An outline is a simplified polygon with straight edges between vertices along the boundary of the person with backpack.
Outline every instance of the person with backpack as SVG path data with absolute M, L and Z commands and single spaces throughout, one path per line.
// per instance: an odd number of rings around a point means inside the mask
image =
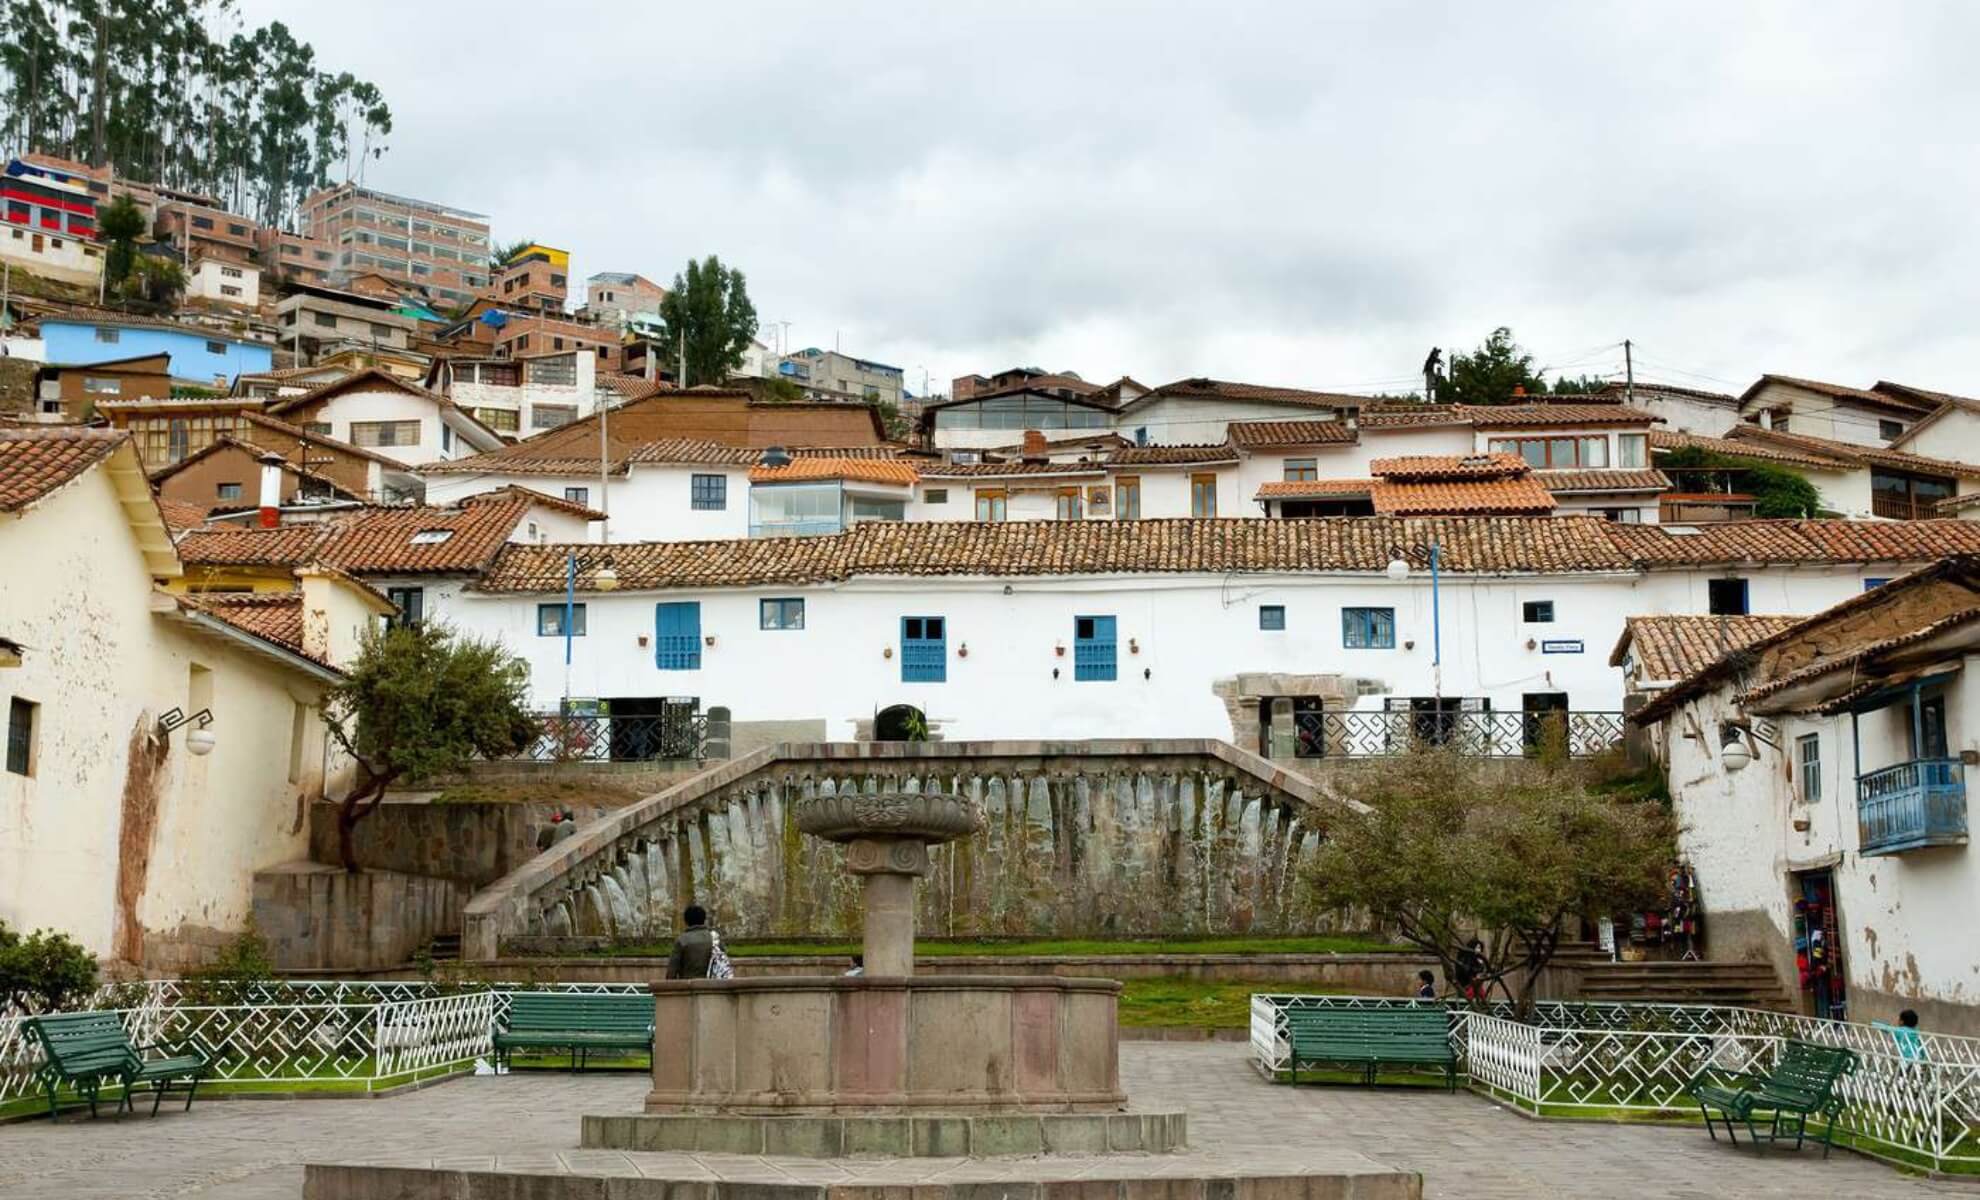
M 667 979 L 733 978 L 733 968 L 722 945 L 719 933 L 709 925 L 706 910 L 697 904 L 687 906 L 682 915 L 684 928 L 675 940 L 668 959 Z

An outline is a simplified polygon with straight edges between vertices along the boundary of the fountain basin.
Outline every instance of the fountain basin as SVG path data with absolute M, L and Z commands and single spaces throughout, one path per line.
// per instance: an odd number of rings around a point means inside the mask
M 776 977 L 654 983 L 656 1039 L 648 1112 L 778 1115 L 1115 1111 L 1126 1105 L 1118 1076 L 1117 981 L 1043 976 L 860 977 Z

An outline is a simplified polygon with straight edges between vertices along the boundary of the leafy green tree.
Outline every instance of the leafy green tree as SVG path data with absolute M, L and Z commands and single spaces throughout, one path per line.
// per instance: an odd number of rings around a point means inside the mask
M 61 932 L 40 929 L 24 937 L 0 923 L 0 1014 L 23 1006 L 44 1012 L 65 1009 L 94 991 L 98 981 L 97 961 L 82 946 Z
M 1593 375 L 1583 375 L 1576 378 L 1562 375 L 1546 388 L 1547 394 L 1558 396 L 1583 395 L 1593 395 L 1601 392 L 1610 382 L 1606 377 Z
M 684 341 L 686 377 L 679 382 L 683 388 L 692 384 L 720 385 L 742 364 L 743 356 L 758 329 L 757 312 L 748 295 L 743 272 L 724 266 L 716 256 L 710 255 L 700 261 L 690 260 L 684 271 L 675 276 L 672 288 L 660 303 L 664 343 L 670 353 L 679 353 Z
M 794 403 L 804 401 L 804 390 L 791 380 L 777 377 L 755 381 L 751 381 L 760 398 L 767 401 L 782 403 Z
M 528 711 L 528 668 L 522 660 L 509 654 L 499 642 L 461 637 L 438 621 L 367 631 L 343 681 L 325 696 L 321 710 L 332 738 L 362 769 L 362 781 L 343 799 L 339 813 L 340 858 L 347 871 L 358 871 L 353 836 L 358 823 L 376 809 L 388 789 L 400 782 L 420 782 L 461 769 L 473 760 L 505 757 L 524 749 L 537 734 L 537 724 Z
M 1709 451 L 1696 447 L 1681 447 L 1659 455 L 1657 465 L 1668 472 L 1718 472 L 1723 474 L 1726 490 L 1754 496 L 1756 516 L 1777 519 L 1794 519 L 1814 517 L 1822 510 L 1819 490 L 1805 478 L 1788 469 L 1762 461 Z M 1680 486 L 1679 490 L 1698 490 L 1696 482 Z
M 1494 330 L 1484 343 L 1470 354 L 1452 354 L 1447 374 L 1436 381 L 1436 399 L 1440 402 L 1479 405 L 1496 405 L 1514 402 L 1516 389 L 1523 389 L 1529 395 L 1545 395 L 1546 385 L 1533 369 L 1533 357 L 1516 343 L 1510 328 L 1502 326 Z
M 116 198 L 98 211 L 98 231 L 107 245 L 104 270 L 106 286 L 114 290 L 130 275 L 138 253 L 137 241 L 146 231 L 145 215 L 126 192 Z
M 187 286 L 188 280 L 183 267 L 176 260 L 158 255 L 138 254 L 133 260 L 127 273 L 117 287 L 116 294 L 127 301 L 136 301 L 162 306 L 170 304 Z
M 873 399 L 869 401 L 879 413 L 887 438 L 897 441 L 904 439 L 911 431 L 911 423 L 894 402 Z
M 504 265 L 534 243 L 534 239 L 524 238 L 495 246 L 492 251 L 490 263 L 491 267 L 498 268 Z
M 1629 911 L 1655 903 L 1662 893 L 1664 872 L 1675 857 L 1675 823 L 1665 805 L 1597 793 L 1576 768 L 1539 761 L 1489 771 L 1449 750 L 1416 753 L 1336 784 L 1335 795 L 1360 805 L 1336 817 L 1304 877 L 1322 907 L 1360 911 L 1436 958 L 1450 980 L 1460 954 L 1475 935 L 1485 942 L 1485 980 L 1525 1007 L 1570 918 Z

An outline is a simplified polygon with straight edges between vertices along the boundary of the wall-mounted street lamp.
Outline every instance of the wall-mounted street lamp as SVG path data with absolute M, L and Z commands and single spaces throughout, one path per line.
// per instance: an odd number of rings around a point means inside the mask
M 1429 543 L 1428 552 L 1433 608 L 1433 692 L 1437 705 L 1441 710 L 1441 662 L 1440 545 L 1438 539 L 1432 538 Z M 1412 570 L 1401 546 L 1392 547 L 1391 558 L 1385 569 L 1386 577 L 1393 582 L 1402 583 L 1408 579 Z
M 1722 764 L 1728 773 L 1738 773 L 1753 761 L 1755 755 L 1748 743 L 1748 738 L 1777 750 L 1781 747 L 1772 735 L 1776 730 L 1764 722 L 1758 727 L 1745 720 L 1730 720 L 1721 723 L 1720 730 L 1721 743 L 1720 750 Z
M 202 709 L 188 717 L 179 707 L 175 707 L 160 716 L 157 723 L 157 732 L 161 740 L 166 740 L 173 731 L 188 724 L 196 725 L 187 734 L 185 739 L 187 751 L 196 756 L 203 756 L 210 753 L 216 744 L 216 737 L 209 728 L 214 719 L 210 709 Z

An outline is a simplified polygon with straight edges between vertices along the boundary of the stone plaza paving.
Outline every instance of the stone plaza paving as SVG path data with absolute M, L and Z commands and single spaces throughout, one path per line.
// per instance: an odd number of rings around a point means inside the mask
M 462 1079 L 377 1100 L 200 1100 L 189 1114 L 169 1107 L 156 1118 L 38 1120 L 0 1127 L 0 1199 L 190 1197 L 199 1200 L 294 1200 L 301 1195 L 303 1162 L 381 1162 L 589 1174 L 620 1169 L 675 1178 L 788 1183 L 919 1182 L 1143 1174 L 1259 1173 L 1399 1168 L 1423 1173 L 1425 1196 L 1470 1200 L 1555 1197 L 1688 1198 L 1980 1196 L 1980 1184 L 1921 1179 L 1845 1151 L 1824 1162 L 1819 1151 L 1757 1153 L 1709 1141 L 1701 1128 L 1534 1121 L 1470 1095 L 1424 1090 L 1272 1086 L 1256 1076 L 1241 1044 L 1123 1043 L 1122 1078 L 1137 1107 L 1187 1109 L 1192 1150 L 1183 1155 L 977 1160 L 810 1160 L 700 1154 L 632 1154 L 576 1149 L 580 1114 L 638 1111 L 648 1083 L 641 1074 L 536 1072 Z

